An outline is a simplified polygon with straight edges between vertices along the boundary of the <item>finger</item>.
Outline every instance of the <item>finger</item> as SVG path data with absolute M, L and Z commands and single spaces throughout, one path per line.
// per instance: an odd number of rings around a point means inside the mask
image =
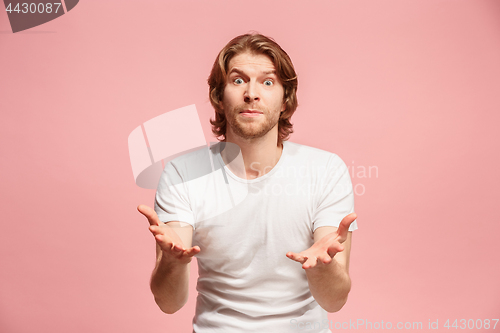
M 154 235 L 152 236 L 160 236 L 164 237 L 161 239 L 165 240 L 169 240 L 168 241 L 170 244 L 172 239 L 166 234 L 165 235 L 165 230 L 158 226 L 152 225 L 150 225 L 149 228 L 150 232 Z
M 167 251 L 169 250 L 178 254 L 181 253 L 182 253 L 182 249 L 180 246 L 181 250 L 176 252 L 174 250 L 174 245 L 169 238 L 165 237 L 165 235 L 161 234 L 155 234 L 154 237 L 157 243 L 163 251 Z
M 336 253 L 341 252 L 342 252 L 344 248 L 342 244 L 341 244 L 337 241 L 333 242 L 328 248 L 327 252 L 330 257 L 332 257 L 336 255 Z
M 147 218 L 150 224 L 151 225 L 155 225 L 159 226 L 161 222 L 158 217 L 155 211 L 151 208 L 145 205 L 142 205 L 142 204 L 137 207 L 137 210 Z
M 343 218 L 343 219 L 340 223 L 339 227 L 337 230 L 337 234 L 339 235 L 338 239 L 340 243 L 342 243 L 346 240 L 347 236 L 348 230 L 353 221 L 357 218 L 357 214 L 355 213 L 351 213 Z
M 289 252 L 285 255 L 289 258 L 293 260 L 303 264 L 307 259 L 307 258 L 300 255 L 296 253 L 290 252 Z
M 162 231 L 160 227 L 155 225 L 151 225 L 150 224 L 149 229 L 154 235 L 158 234 L 162 234 Z
M 186 250 L 179 244 L 172 243 L 171 248 L 173 251 L 178 252 L 182 252 Z
M 319 257 L 318 256 L 318 261 L 319 261 L 324 264 L 329 264 L 332 260 L 332 258 L 328 255 L 323 255 Z
M 304 262 L 302 256 L 296 253 L 290 252 L 286 254 L 287 257 L 291 259 L 299 262 L 302 263 Z
M 196 247 L 193 247 L 185 251 L 184 250 L 184 255 L 191 257 L 195 255 L 201 251 L 199 247 L 198 246 L 194 246 Z
M 308 258 L 304 263 L 302 267 L 304 269 L 309 269 L 315 267 L 317 264 L 317 258 L 315 257 L 310 257 L 312 258 Z

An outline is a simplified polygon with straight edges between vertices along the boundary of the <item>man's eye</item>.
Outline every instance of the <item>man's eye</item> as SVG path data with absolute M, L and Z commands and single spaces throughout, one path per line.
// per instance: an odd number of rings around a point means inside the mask
M 267 86 L 272 86 L 273 85 L 273 81 L 269 80 L 267 80 L 263 83 Z
M 238 78 L 234 80 L 234 83 L 238 84 L 242 84 L 244 82 L 243 79 L 239 78 Z

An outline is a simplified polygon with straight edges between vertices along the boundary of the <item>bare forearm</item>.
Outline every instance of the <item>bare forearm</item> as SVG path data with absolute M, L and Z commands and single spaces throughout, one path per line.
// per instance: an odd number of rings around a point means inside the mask
M 189 264 L 179 264 L 173 263 L 160 259 L 152 273 L 150 286 L 156 302 L 163 312 L 171 314 L 182 308 L 187 301 L 188 296 L 189 278 Z
M 306 270 L 310 290 L 313 296 L 320 306 L 329 312 L 335 312 L 340 310 L 346 302 L 351 286 L 351 280 L 345 268 L 332 257 L 332 261 L 326 266 Z

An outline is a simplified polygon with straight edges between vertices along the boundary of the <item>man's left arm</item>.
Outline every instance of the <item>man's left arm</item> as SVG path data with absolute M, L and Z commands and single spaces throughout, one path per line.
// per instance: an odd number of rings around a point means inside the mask
M 287 257 L 302 264 L 302 268 L 305 269 L 311 293 L 320 306 L 328 312 L 335 312 L 340 310 L 346 302 L 351 286 L 351 281 L 349 275 L 349 261 L 352 236 L 352 232 L 348 231 L 350 225 L 356 218 L 356 214 L 353 213 L 348 215 L 343 219 L 338 228 L 330 226 L 326 226 L 317 228 L 314 233 L 314 244 L 308 249 L 299 253 L 288 252 Z

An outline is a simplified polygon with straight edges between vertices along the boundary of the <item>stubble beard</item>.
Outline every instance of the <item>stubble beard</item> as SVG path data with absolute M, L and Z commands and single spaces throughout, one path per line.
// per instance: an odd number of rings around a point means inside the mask
M 274 113 L 267 109 L 259 108 L 259 111 L 263 111 L 264 120 L 260 119 L 248 118 L 249 121 L 241 120 L 240 112 L 249 108 L 248 105 L 237 106 L 229 115 L 226 114 L 227 123 L 234 134 L 244 139 L 253 139 L 262 137 L 265 135 L 277 125 L 279 121 L 279 112 Z M 257 117 L 262 119 L 262 116 Z

